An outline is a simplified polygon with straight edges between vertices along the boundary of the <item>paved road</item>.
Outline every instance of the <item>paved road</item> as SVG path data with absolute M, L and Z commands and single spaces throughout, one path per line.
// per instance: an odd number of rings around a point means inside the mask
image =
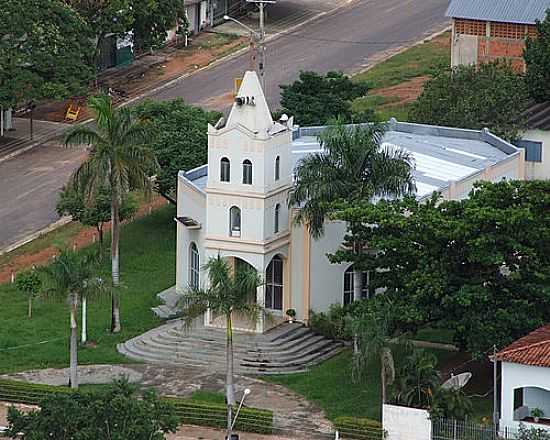
M 65 148 L 51 144 L 47 144 L 0 164 L 0 249 L 23 238 L 28 234 L 35 232 L 58 220 L 58 216 L 55 210 L 55 205 L 58 191 L 67 181 L 72 172 L 85 157 L 85 149 L 75 148 Z
M 314 70 L 322 73 L 331 70 L 342 70 L 349 73 L 364 68 L 371 57 L 385 51 L 409 44 L 443 28 L 447 22 L 444 16 L 448 0 L 353 0 L 349 5 L 310 23 L 291 33 L 285 33 L 267 44 L 267 58 L 266 95 L 271 106 L 276 108 L 279 102 L 279 84 L 289 83 L 296 78 L 300 70 Z M 234 78 L 240 77 L 249 64 L 247 53 L 228 62 L 185 79 L 151 96 L 157 99 L 170 99 L 177 96 L 185 98 L 186 101 L 217 109 L 225 109 L 229 103 Z
M 267 51 L 268 61 L 267 92 L 268 99 L 275 109 L 279 101 L 279 84 L 289 83 L 297 77 L 299 70 L 313 70 L 324 72 L 331 70 L 355 71 L 364 67 L 372 57 L 414 42 L 435 31 L 444 27 L 447 21 L 444 14 L 449 0 L 351 0 L 350 4 L 309 23 L 294 32 L 286 33 L 269 42 Z M 64 150 L 51 146 L 45 146 L 0 164 L 0 248 L 17 241 L 27 234 L 43 228 L 56 219 L 55 204 L 58 190 L 82 158 L 82 152 Z M 248 55 L 244 54 L 227 62 L 197 73 L 151 96 L 156 99 L 169 99 L 182 96 L 186 101 L 213 108 L 226 109 L 231 102 L 231 92 L 234 78 L 239 77 L 248 66 Z M 293 0 L 316 7 L 321 0 Z M 328 3 L 340 0 L 324 0 Z M 285 0 L 279 0 L 283 6 Z

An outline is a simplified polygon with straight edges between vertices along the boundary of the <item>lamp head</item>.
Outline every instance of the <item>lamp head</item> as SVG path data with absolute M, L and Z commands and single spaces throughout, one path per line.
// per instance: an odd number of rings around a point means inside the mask
M 230 20 L 230 17 L 228 15 L 224 15 L 223 18 L 223 19 L 227 21 L 228 20 Z
M 243 393 L 244 393 L 245 396 L 250 394 L 251 392 L 252 391 L 248 388 L 246 388 Z

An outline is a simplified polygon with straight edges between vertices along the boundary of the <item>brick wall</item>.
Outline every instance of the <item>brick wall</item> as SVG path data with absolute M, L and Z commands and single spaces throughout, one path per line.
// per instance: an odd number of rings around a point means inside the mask
M 465 38 L 477 38 L 477 63 L 488 62 L 494 61 L 498 59 L 506 59 L 510 61 L 514 69 L 519 72 L 523 72 L 525 68 L 523 57 L 523 52 L 525 45 L 525 39 L 528 37 L 536 37 L 537 33 L 535 25 L 530 25 L 511 23 L 489 22 L 477 20 L 453 19 L 453 40 L 455 46 L 461 44 Z M 454 64 L 460 64 L 460 60 L 455 60 Z

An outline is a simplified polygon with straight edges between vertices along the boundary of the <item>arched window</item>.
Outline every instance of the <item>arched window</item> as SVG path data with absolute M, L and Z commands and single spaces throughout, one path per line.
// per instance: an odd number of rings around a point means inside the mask
M 200 265 L 199 254 L 198 249 L 195 243 L 191 243 L 190 247 L 189 264 L 189 285 L 193 288 L 198 288 L 200 279 Z
M 354 269 L 352 264 L 345 272 L 344 275 L 343 300 L 344 306 L 352 303 L 354 299 Z M 374 289 L 370 286 L 371 276 L 371 272 L 363 272 L 362 277 L 362 288 L 361 299 L 366 299 L 374 295 Z
M 250 160 L 247 159 L 243 161 L 243 172 L 242 183 L 251 185 L 252 183 L 252 164 Z
M 229 232 L 231 237 L 240 237 L 241 235 L 241 211 L 238 207 L 234 206 L 230 208 L 230 230 Z
M 275 181 L 278 181 L 280 178 L 280 158 L 278 155 L 275 160 Z
M 220 166 L 220 180 L 223 182 L 230 182 L 230 162 L 228 158 L 225 157 L 221 159 Z
M 280 204 L 276 204 L 275 206 L 274 215 L 274 233 L 278 233 L 279 232 L 280 214 Z
M 279 256 L 275 256 L 267 267 L 266 274 L 265 303 L 266 308 L 274 310 L 282 310 L 283 306 L 283 261 Z

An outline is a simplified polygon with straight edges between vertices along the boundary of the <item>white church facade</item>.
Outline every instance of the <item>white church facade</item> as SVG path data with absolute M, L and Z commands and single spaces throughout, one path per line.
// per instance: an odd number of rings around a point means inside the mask
M 274 318 L 253 323 L 237 321 L 236 327 L 248 331 L 262 332 L 283 320 L 288 309 L 295 309 L 298 320 L 307 322 L 310 310 L 325 311 L 334 303 L 344 304 L 353 300 L 353 268 L 348 264 L 331 264 L 326 256 L 340 247 L 347 226 L 341 222 L 326 222 L 324 237 L 314 240 L 306 228 L 292 223 L 297 207 L 288 207 L 288 196 L 293 184 L 293 172 L 300 159 L 313 152 L 322 151 L 317 136 L 325 127 L 295 127 L 292 117 L 274 122 L 255 72 L 247 72 L 226 123 L 208 127 L 208 164 L 178 175 L 176 290 L 183 294 L 189 286 L 208 286 L 208 278 L 202 266 L 211 258 L 220 255 L 233 264 L 248 264 L 260 273 L 264 283 L 257 291 L 256 301 L 266 307 Z M 464 130 L 396 122 L 391 120 L 383 142 L 412 152 L 416 165 L 414 172 L 418 198 L 427 197 L 434 191 L 442 192 L 443 197 L 457 199 L 466 197 L 476 180 L 523 179 L 525 173 L 524 152 L 486 131 Z M 207 326 L 223 326 L 212 314 L 207 313 L 204 319 Z M 369 296 L 369 275 L 363 274 L 363 296 Z

